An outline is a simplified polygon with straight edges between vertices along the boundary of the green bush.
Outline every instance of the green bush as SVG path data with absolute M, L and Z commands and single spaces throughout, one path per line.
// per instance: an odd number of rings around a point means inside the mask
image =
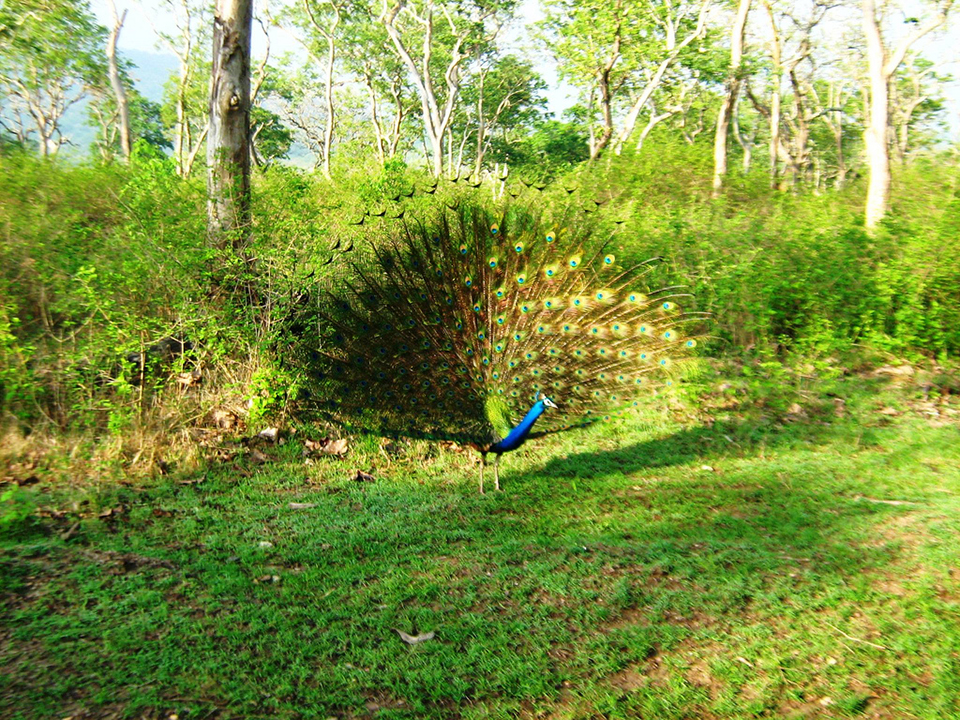
M 226 370 L 221 389 L 252 401 L 256 421 L 286 409 L 301 381 L 283 367 L 294 309 L 326 271 L 326 260 L 367 208 L 393 208 L 389 198 L 431 182 L 397 161 L 377 176 L 345 170 L 335 183 L 297 169 L 274 164 L 254 177 L 254 224 L 246 258 L 219 257 L 206 242 L 203 180 L 178 178 L 168 158 L 138 152 L 130 166 L 68 165 L 43 161 L 21 152 L 0 157 L 0 408 L 26 425 L 53 421 L 59 428 L 92 428 L 116 434 L 132 424 L 183 363 L 155 369 L 140 388 L 138 371 L 122 360 L 166 336 L 188 338 L 196 345 L 192 362 Z M 709 352 L 783 362 L 791 353 L 812 360 L 864 349 L 908 357 L 949 357 L 960 351 L 960 215 L 957 170 L 944 161 L 918 161 L 897 175 L 890 218 L 874 238 L 861 230 L 864 187 L 856 182 L 841 191 L 772 191 L 762 169 L 744 177 L 735 170 L 723 199 L 710 200 L 710 153 L 706 143 L 692 144 L 655 130 L 641 152 L 574 168 L 543 194 L 552 202 L 567 201 L 563 187 L 577 186 L 605 202 L 599 222 L 609 230 L 615 250 L 625 258 L 664 257 L 655 282 L 688 284 L 694 309 L 710 311 L 716 340 Z M 425 205 L 437 200 L 420 192 L 406 204 Z

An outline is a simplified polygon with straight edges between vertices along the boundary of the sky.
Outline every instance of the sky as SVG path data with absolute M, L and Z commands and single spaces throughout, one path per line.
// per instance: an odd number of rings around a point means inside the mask
M 128 9 L 127 17 L 119 43 L 120 48 L 167 53 L 167 49 L 162 46 L 155 30 L 172 34 L 176 29 L 172 12 L 158 9 L 159 2 L 136 2 L 132 0 L 115 0 L 119 12 Z M 949 105 L 948 118 L 953 139 L 960 139 L 960 52 L 957 41 L 960 30 L 960 19 L 955 14 L 949 31 L 925 38 L 916 46 L 930 59 L 946 62 L 943 71 L 957 78 L 945 89 Z M 548 109 L 557 117 L 576 100 L 575 90 L 558 80 L 555 63 L 540 54 L 530 54 L 550 89 L 547 93 Z M 523 27 L 541 18 L 538 0 L 523 0 L 517 22 L 504 36 L 511 46 L 522 48 L 530 45 L 529 36 Z M 271 53 L 275 56 L 288 52 L 299 54 L 299 49 L 295 41 L 284 32 L 273 31 L 270 38 Z M 91 7 L 102 24 L 108 27 L 112 25 L 109 0 L 91 0 Z M 262 53 L 265 45 L 262 30 L 255 23 L 253 43 L 253 54 Z M 920 4 L 915 0 L 907 0 L 903 5 L 905 13 L 921 14 Z

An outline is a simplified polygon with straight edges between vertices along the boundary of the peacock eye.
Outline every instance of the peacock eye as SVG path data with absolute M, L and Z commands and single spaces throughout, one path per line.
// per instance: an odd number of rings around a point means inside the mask
M 459 248 L 461 254 L 466 255 L 468 251 L 467 245 L 465 244 L 461 244 Z
M 498 234 L 499 230 L 499 226 L 497 224 L 493 224 L 490 228 L 491 233 L 495 235 Z
M 606 255 L 604 258 L 604 263 L 607 265 L 612 265 L 615 261 L 615 256 L 611 254 L 610 255 Z
M 498 259 L 495 257 L 491 257 L 488 262 L 489 267 L 492 268 L 496 268 L 498 264 Z
M 545 239 L 547 243 L 552 243 L 555 241 L 556 237 L 556 233 L 551 231 L 546 234 Z
M 517 253 L 522 253 L 524 249 L 524 247 L 523 243 L 517 243 L 514 248 Z

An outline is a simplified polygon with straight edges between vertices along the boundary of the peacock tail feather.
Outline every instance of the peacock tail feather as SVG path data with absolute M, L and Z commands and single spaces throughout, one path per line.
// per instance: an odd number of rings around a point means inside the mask
M 383 434 L 453 440 L 486 448 L 502 439 L 525 413 L 538 394 L 549 396 L 560 407 L 539 419 L 538 435 L 591 423 L 640 406 L 649 395 L 669 382 L 698 342 L 694 328 L 700 315 L 682 312 L 679 303 L 688 297 L 679 286 L 651 289 L 645 284 L 658 259 L 624 265 L 611 250 L 611 235 L 574 204 L 553 215 L 540 203 L 480 200 L 467 194 L 432 201 L 422 212 L 407 207 L 401 220 L 368 221 L 351 244 L 355 248 L 314 295 L 312 322 L 317 332 L 304 332 L 299 356 L 314 384 L 316 405 L 329 420 Z

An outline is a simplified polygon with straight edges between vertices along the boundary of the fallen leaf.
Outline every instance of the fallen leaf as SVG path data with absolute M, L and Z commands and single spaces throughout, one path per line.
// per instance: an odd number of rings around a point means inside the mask
M 238 419 L 237 415 L 233 412 L 228 410 L 216 410 L 213 414 L 213 419 L 216 426 L 221 429 L 228 430 L 232 429 L 236 426 Z
M 258 450 L 252 450 L 249 457 L 251 462 L 258 465 L 266 462 L 270 459 Z
M 357 470 L 356 476 L 353 479 L 354 481 L 359 482 L 371 482 L 375 481 L 375 477 L 372 475 L 367 473 L 360 470 Z
M 289 502 L 287 506 L 291 509 L 309 509 L 317 507 L 317 503 L 307 503 L 293 502 Z
M 271 427 L 263 430 L 259 432 L 257 437 L 272 443 L 276 442 L 279 436 L 279 429 L 275 427 Z
M 202 377 L 200 370 L 193 370 L 193 371 L 181 373 L 177 376 L 177 383 L 183 387 L 191 387 L 200 384 Z
M 435 633 L 433 631 L 416 635 L 417 636 L 410 635 L 398 629 L 394 629 L 406 644 L 413 645 L 425 642 L 435 637 Z
M 872 374 L 875 376 L 880 376 L 884 375 L 894 377 L 912 377 L 915 373 L 915 369 L 909 365 L 903 365 L 898 367 L 890 366 L 884 366 L 875 370 Z
M 887 416 L 897 416 L 901 414 L 893 407 L 887 406 L 879 410 L 879 414 Z
M 77 522 L 72 525 L 64 532 L 59 537 L 64 541 L 71 539 L 75 535 L 76 535 L 80 528 L 80 524 L 81 523 Z
M 348 444 L 347 438 L 339 438 L 341 439 L 331 440 L 320 448 L 320 452 L 328 455 L 339 456 L 346 455 Z
M 155 517 L 171 517 L 175 514 L 173 511 L 167 510 L 160 508 L 154 508 L 152 511 L 152 515 Z
M 273 542 L 267 541 L 261 541 L 257 544 L 261 548 L 273 548 L 274 546 Z

